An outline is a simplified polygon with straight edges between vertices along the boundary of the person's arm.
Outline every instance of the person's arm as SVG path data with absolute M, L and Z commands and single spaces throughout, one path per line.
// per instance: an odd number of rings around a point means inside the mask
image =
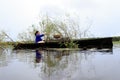
M 40 37 L 43 37 L 44 35 L 45 34 L 41 34 Z

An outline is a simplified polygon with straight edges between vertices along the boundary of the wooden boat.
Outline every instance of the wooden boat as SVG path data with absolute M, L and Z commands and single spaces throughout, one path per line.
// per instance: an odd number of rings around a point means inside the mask
M 112 49 L 113 45 L 112 41 L 112 37 L 107 37 L 105 38 L 97 38 L 85 39 L 81 39 L 73 40 L 74 43 L 78 44 L 78 48 L 86 49 L 91 48 L 98 48 L 96 49 L 108 48 Z M 14 49 L 29 49 L 44 48 L 66 48 L 66 46 L 62 43 L 64 43 L 64 39 L 63 41 L 56 40 L 52 40 L 54 41 L 47 41 L 44 43 L 20 43 L 16 45 Z

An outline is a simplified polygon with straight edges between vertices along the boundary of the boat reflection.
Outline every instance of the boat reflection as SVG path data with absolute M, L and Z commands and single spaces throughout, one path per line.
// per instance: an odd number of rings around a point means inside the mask
M 104 68 L 104 65 L 108 67 L 110 67 L 112 61 L 113 63 L 117 57 L 117 56 L 114 55 L 111 49 L 107 49 L 99 50 L 95 49 L 81 50 L 65 50 L 61 49 L 49 50 L 43 50 L 39 49 L 35 50 L 29 50 L 25 49 L 23 50 L 19 50 L 11 52 L 8 55 L 8 52 L 0 50 L 0 66 L 1 70 L 5 70 L 5 69 L 1 67 L 5 67 L 4 65 L 5 63 L 9 71 L 13 74 L 15 75 L 17 73 L 12 72 L 15 69 L 20 72 L 19 73 L 23 74 L 23 70 L 28 69 L 27 70 L 31 72 L 26 72 L 28 73 L 23 75 L 27 76 L 30 75 L 32 72 L 33 76 L 30 76 L 29 79 L 31 79 L 34 75 L 35 77 L 36 75 L 35 80 L 98 80 L 96 76 L 100 74 L 101 75 L 103 75 L 99 73 L 103 73 L 106 68 Z M 120 66 L 117 64 L 116 64 L 116 66 Z M 4 80 L 2 79 L 0 78 L 0 80 Z M 6 76 L 5 74 L 2 75 Z M 16 68 L 14 67 L 15 65 L 16 67 Z M 118 58 L 119 60 L 119 55 Z M 17 69 L 20 68 L 22 69 Z M 106 72 L 105 74 L 107 74 Z M 37 74 L 38 76 L 36 76 Z M 8 75 L 7 77 L 9 77 Z M 27 68 L 26 67 L 27 65 Z M 34 73 L 36 74 L 33 74 Z

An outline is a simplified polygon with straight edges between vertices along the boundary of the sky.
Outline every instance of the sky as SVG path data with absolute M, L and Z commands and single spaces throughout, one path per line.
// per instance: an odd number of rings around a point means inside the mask
M 66 13 L 68 13 L 72 15 L 76 15 L 80 17 L 81 23 L 82 21 L 85 25 L 85 21 L 88 20 L 92 22 L 91 25 L 92 23 L 90 30 L 91 34 L 92 34 L 96 37 L 104 37 L 115 36 L 119 36 L 120 34 L 120 13 L 120 0 L 0 0 L 0 30 L 3 30 L 7 32 L 11 38 L 16 38 L 18 33 L 22 32 L 26 30 L 33 24 L 36 24 L 39 19 L 39 15 L 42 14 L 47 14 L 53 16 L 61 16 L 65 14 Z

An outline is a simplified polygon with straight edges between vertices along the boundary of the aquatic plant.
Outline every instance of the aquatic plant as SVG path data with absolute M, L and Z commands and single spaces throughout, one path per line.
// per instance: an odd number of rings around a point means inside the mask
M 0 31 L 0 42 L 4 42 L 6 38 L 5 32 L 4 31 Z
M 34 41 L 35 35 L 34 34 L 38 28 L 34 25 L 33 25 L 29 27 L 30 28 L 25 31 L 18 34 L 18 41 L 30 43 Z
M 89 27 L 90 29 L 91 25 L 89 25 L 85 28 L 81 27 L 80 23 L 78 23 L 80 22 L 76 20 L 79 20 L 75 18 L 75 19 L 73 18 L 69 15 L 65 15 L 61 17 L 51 17 L 47 15 L 44 15 L 40 17 L 38 25 L 34 26 L 36 25 L 32 25 L 30 29 L 25 32 L 23 32 L 18 35 L 19 40 L 23 41 L 23 42 L 27 41 L 28 42 L 33 42 L 35 37 L 34 34 L 36 30 L 40 31 L 40 33 L 45 33 L 45 38 L 44 36 L 45 41 L 54 40 L 65 40 L 65 42 L 63 44 L 67 47 L 77 47 L 74 45 L 78 45 L 71 40 L 75 39 L 79 39 L 83 37 L 88 37 Z M 60 38 L 56 38 L 53 36 L 58 35 L 60 36 Z

